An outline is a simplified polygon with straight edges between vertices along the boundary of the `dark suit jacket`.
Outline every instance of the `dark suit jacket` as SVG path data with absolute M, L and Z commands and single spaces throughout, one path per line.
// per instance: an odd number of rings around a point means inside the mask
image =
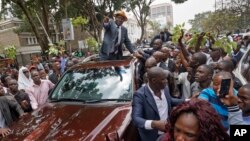
M 49 75 L 49 79 L 53 84 L 57 84 L 58 80 L 59 82 L 59 77 L 55 74 L 57 73 L 53 73 Z
M 148 120 L 160 120 L 160 118 L 156 104 L 154 99 L 147 85 L 146 86 L 142 86 L 141 88 L 137 90 L 133 96 L 132 109 L 132 118 L 133 122 L 138 129 L 140 136 L 142 141 L 155 141 L 158 137 L 158 130 L 155 129 L 151 130 L 146 130 L 144 126 L 147 119 Z M 180 103 L 184 101 L 182 100 L 171 98 L 171 97 L 169 93 L 168 87 L 166 87 L 164 91 L 165 92 L 165 96 L 167 100 L 168 104 L 168 112 L 170 113 L 172 106 L 178 105 Z
M 163 43 L 165 40 L 164 36 L 160 36 L 160 34 L 159 34 L 155 36 L 154 37 L 151 41 L 150 46 L 152 47 L 155 40 L 157 39 L 161 39 Z
M 112 47 L 115 42 L 116 38 L 117 38 L 117 34 L 118 30 L 117 26 L 114 20 L 112 19 L 111 18 L 108 24 L 104 24 L 103 26 L 105 29 L 104 37 L 102 45 L 100 51 L 100 57 L 102 60 L 113 59 L 121 58 L 123 54 L 122 53 L 122 44 L 125 44 L 126 48 L 128 49 L 130 53 L 133 53 L 134 51 L 131 42 L 128 37 L 127 29 L 123 26 L 121 26 L 121 41 L 119 46 L 118 47 L 118 54 L 115 54 L 119 56 L 114 56 L 114 54 L 110 54 L 111 47 Z

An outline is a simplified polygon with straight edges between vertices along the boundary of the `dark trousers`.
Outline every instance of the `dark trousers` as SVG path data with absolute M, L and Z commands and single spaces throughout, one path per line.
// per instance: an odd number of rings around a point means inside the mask
M 111 53 L 108 55 L 101 53 L 100 54 L 100 60 L 103 60 L 101 61 L 106 60 L 121 60 L 122 58 L 122 54 L 118 52 L 119 53 L 114 54 L 116 53 Z

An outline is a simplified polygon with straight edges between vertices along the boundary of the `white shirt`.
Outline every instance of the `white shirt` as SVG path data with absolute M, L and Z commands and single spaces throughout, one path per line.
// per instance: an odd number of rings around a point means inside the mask
M 147 85 L 155 101 L 158 111 L 160 118 L 160 120 L 167 120 L 168 116 L 168 104 L 164 93 L 164 89 L 161 90 L 161 99 L 155 95 L 153 91 L 147 83 Z M 151 125 L 153 120 L 146 120 L 144 127 L 145 125 L 145 129 L 151 130 L 152 129 L 153 129 Z M 159 131 L 158 130 L 158 134 L 163 134 L 163 132 Z
M 5 87 L 3 87 L 5 93 L 8 93 L 8 89 Z
M 177 83 L 180 84 L 182 84 L 182 89 L 181 87 L 182 91 L 182 97 L 183 99 L 187 99 L 191 97 L 191 89 L 190 85 L 191 87 L 189 80 L 187 79 L 188 75 L 188 72 L 182 72 L 184 73 L 180 73 L 178 76 L 178 79 Z

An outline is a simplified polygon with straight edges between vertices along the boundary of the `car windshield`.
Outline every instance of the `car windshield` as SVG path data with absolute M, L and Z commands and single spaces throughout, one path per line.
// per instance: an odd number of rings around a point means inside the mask
M 99 68 L 94 68 L 75 71 L 70 71 L 66 73 L 55 89 L 50 97 L 50 100 L 55 101 L 65 100 L 76 101 L 102 100 L 115 99 L 120 100 L 118 99 L 128 100 L 132 99 L 133 88 L 132 87 L 132 73 L 130 67 L 115 67 L 111 67 Z
M 249 49 L 247 53 L 246 51 L 246 54 L 243 59 L 242 62 L 241 69 L 241 73 L 248 82 L 250 81 L 250 51 Z

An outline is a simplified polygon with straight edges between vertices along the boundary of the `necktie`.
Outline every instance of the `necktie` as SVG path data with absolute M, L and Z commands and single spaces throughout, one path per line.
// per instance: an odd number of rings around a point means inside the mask
M 119 26 L 117 26 L 117 29 L 115 34 L 116 34 L 113 47 L 111 48 L 110 53 L 115 53 L 115 55 L 118 51 L 118 47 L 120 43 L 121 39 L 121 27 Z

